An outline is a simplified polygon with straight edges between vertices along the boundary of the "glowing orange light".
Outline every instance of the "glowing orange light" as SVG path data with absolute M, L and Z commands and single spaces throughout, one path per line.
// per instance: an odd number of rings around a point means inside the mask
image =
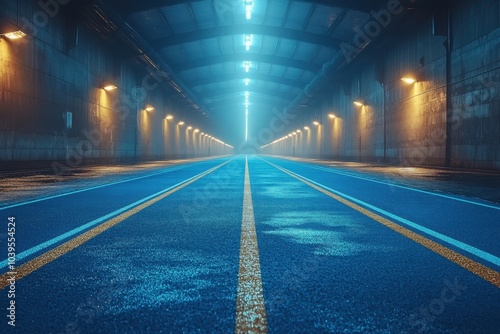
M 17 31 L 10 32 L 3 34 L 0 35 L 1 36 L 3 36 L 11 40 L 19 39 L 25 37 L 26 35 L 25 33 L 19 30 Z
M 362 102 L 358 100 L 353 102 L 356 106 L 360 107 L 364 105 L 363 102 Z
M 408 84 L 412 84 L 416 82 L 416 79 L 412 77 L 406 76 L 405 76 L 401 78 L 402 81 Z
M 107 91 L 111 91 L 117 89 L 117 86 L 110 84 L 103 87 L 103 89 Z

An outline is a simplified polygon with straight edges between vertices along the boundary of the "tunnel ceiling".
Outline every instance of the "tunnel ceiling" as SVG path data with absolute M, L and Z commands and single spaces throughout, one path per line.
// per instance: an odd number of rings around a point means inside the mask
M 214 124 L 218 124 L 226 139 L 236 145 L 244 139 L 245 95 L 248 91 L 249 130 L 253 136 L 257 135 L 258 128 L 267 125 L 274 111 L 286 109 L 321 72 L 324 65 L 341 54 L 341 43 L 351 41 L 355 35 L 370 19 L 370 12 L 380 10 L 388 2 L 383 0 L 319 0 L 315 1 L 301 0 L 194 0 L 190 1 L 170 0 L 146 0 L 136 1 L 110 0 L 100 3 L 120 17 L 128 26 L 132 27 L 163 60 L 175 77 L 176 83 L 187 88 L 189 101 L 197 101 L 205 116 L 212 119 Z M 247 12 L 247 6 L 251 6 L 251 16 Z

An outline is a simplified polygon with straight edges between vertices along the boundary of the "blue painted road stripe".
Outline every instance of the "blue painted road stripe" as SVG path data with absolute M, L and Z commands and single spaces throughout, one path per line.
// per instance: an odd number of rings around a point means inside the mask
M 128 179 L 97 186 L 87 188 L 70 192 L 41 198 L 22 202 L 6 206 L 0 207 L 0 211 L 30 204 L 48 200 L 62 197 L 75 194 L 106 187 L 128 182 L 146 178 L 167 173 L 188 167 L 186 166 L 181 166 L 177 167 L 170 168 L 165 171 L 154 173 L 143 176 Z
M 16 255 L 16 260 L 19 261 L 53 245 L 88 229 L 89 228 L 106 221 L 146 202 L 165 193 L 166 193 L 207 173 L 207 171 L 204 172 L 182 181 L 170 187 L 149 196 L 143 198 L 139 200 L 103 216 L 78 227 L 40 244 L 20 253 Z M 8 266 L 8 258 L 0 262 L 0 269 L 4 268 Z M 127 181 L 122 181 L 121 183 Z M 223 166 L 221 165 L 217 167 Z
M 442 240 L 455 246 L 494 264 L 500 263 L 498 257 L 480 250 L 471 246 L 448 237 L 392 214 L 386 215 L 386 211 L 332 189 L 267 161 L 263 160 L 270 165 L 295 178 L 336 200 L 369 217 L 387 227 L 416 242 L 451 261 L 473 273 L 500 288 L 500 273 L 442 245 L 410 230 L 374 212 L 375 211 L 392 218 L 404 224 L 411 223 L 415 229 L 425 232 L 425 230 L 432 232 L 432 235 L 441 240 L 438 236 L 444 236 L 448 241 Z
M 308 164 L 300 163 L 296 163 L 298 164 L 307 167 L 327 172 L 341 175 L 362 180 L 389 186 L 421 193 L 425 194 L 444 198 L 465 203 L 484 207 L 497 210 L 500 210 L 500 206 L 496 205 L 488 204 L 470 200 L 449 195 L 442 194 L 410 187 L 396 184 L 389 182 L 381 181 L 365 177 L 354 175 L 350 173 L 346 172 L 342 172 L 329 168 L 318 166 L 313 166 Z
M 328 191 L 372 210 L 397 221 L 429 235 L 447 243 L 465 251 L 495 265 L 500 266 L 500 258 L 494 255 L 467 244 L 420 225 L 384 210 L 358 199 L 343 193 L 330 188 L 324 185 L 312 180 L 293 172 L 280 167 L 281 169 L 285 170 L 289 173 L 294 175 Z

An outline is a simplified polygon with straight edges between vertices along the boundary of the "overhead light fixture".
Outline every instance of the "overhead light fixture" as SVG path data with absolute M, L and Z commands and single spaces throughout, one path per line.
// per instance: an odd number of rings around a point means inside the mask
M 194 132 L 197 133 L 201 130 L 198 129 L 195 129 Z
M 117 89 L 117 86 L 116 86 L 112 84 L 108 84 L 110 85 L 106 85 L 102 88 L 107 91 L 112 91 Z
M 243 64 L 244 69 L 245 67 L 245 72 L 248 73 L 250 68 L 251 68 L 252 64 L 252 62 L 250 61 L 244 61 Z
M 306 130 L 306 131 L 310 129 L 308 126 L 304 126 L 304 130 Z
M 150 112 L 154 110 L 155 108 L 152 106 L 146 106 L 146 108 L 144 110 L 148 112 Z
M 253 7 L 253 1 L 251 0 L 244 0 L 245 8 L 245 16 L 247 20 L 250 20 L 251 18 Z
M 332 119 L 335 119 L 337 117 L 333 114 L 328 114 L 328 117 Z
M 313 121 L 313 123 L 315 126 L 319 126 L 321 124 L 317 121 Z
M 357 100 L 352 103 L 359 107 L 364 106 L 364 104 L 361 100 Z
M 296 130 L 297 133 L 301 133 L 302 131 L 299 129 Z
M 183 121 L 181 121 L 177 124 L 181 126 L 185 124 L 185 122 Z
M 250 82 L 250 80 L 251 79 L 248 78 L 244 79 L 244 82 L 246 86 L 248 86 Z
M 9 32 L 4 34 L 0 34 L 0 37 L 4 37 L 9 39 L 12 40 L 23 38 L 27 35 L 26 34 L 20 30 L 16 30 L 18 31 Z
M 173 115 L 167 115 L 166 118 L 168 120 L 172 120 L 174 118 Z
M 192 128 L 192 126 L 188 126 L 187 129 L 187 130 L 191 130 Z
M 402 81 L 408 84 L 412 84 L 416 82 L 417 80 L 413 77 L 407 76 L 405 76 L 401 78 Z
M 251 35 L 244 35 L 244 42 L 246 50 L 247 51 L 251 50 L 250 49 L 251 44 L 252 46 L 253 40 L 253 35 L 249 34 Z

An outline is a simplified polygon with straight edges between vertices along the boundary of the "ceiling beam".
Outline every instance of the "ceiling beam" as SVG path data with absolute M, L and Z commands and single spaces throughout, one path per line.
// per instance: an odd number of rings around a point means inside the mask
M 207 99 L 215 98 L 230 95 L 234 95 L 239 97 L 243 103 L 245 99 L 244 92 L 250 92 L 250 103 L 251 101 L 252 95 L 256 96 L 256 94 L 273 96 L 273 97 L 285 100 L 292 100 L 290 93 L 285 93 L 277 92 L 272 90 L 261 88 L 248 86 L 244 88 L 242 87 L 236 87 L 228 89 L 220 90 L 221 89 L 204 90 L 203 93 L 198 93 L 197 97 L 204 100 Z
M 204 1 L 206 0 L 151 0 L 133 1 L 111 0 L 111 4 L 124 16 L 134 13 L 165 7 L 188 3 Z M 348 10 L 354 10 L 364 12 L 368 12 L 379 7 L 382 1 L 350 0 L 291 0 L 298 2 L 307 2 L 324 5 L 324 6 L 342 8 Z
M 226 94 L 208 97 L 204 99 L 204 102 L 211 105 L 216 105 L 219 103 L 224 103 L 227 101 L 234 101 L 234 103 L 244 105 L 245 100 L 243 95 L 239 94 Z M 252 99 L 249 101 L 255 103 L 260 101 L 264 101 L 267 103 L 271 101 L 277 101 L 281 103 L 287 102 L 293 99 L 295 96 L 287 96 L 285 97 L 283 93 L 279 96 L 272 95 L 267 92 L 265 93 L 259 93 L 254 91 L 252 94 Z
M 245 61 L 251 61 L 254 65 L 258 62 L 282 65 L 288 67 L 296 68 L 311 72 L 316 73 L 321 69 L 322 65 L 316 64 L 294 59 L 269 55 L 265 55 L 250 53 L 246 54 L 229 54 L 211 57 L 207 57 L 175 64 L 171 64 L 171 67 L 177 72 L 185 71 L 189 69 L 213 65 L 228 62 L 238 62 L 242 63 Z
M 149 10 L 182 4 L 188 4 L 192 2 L 199 2 L 205 0 L 150 0 L 134 1 L 112 0 L 108 0 L 114 7 L 117 12 L 124 16 L 139 12 L 143 12 Z
M 330 7 L 334 7 L 341 8 L 347 10 L 353 10 L 363 12 L 370 12 L 370 11 L 378 8 L 384 2 L 381 0 L 368 0 L 370 1 L 364 0 L 291 0 L 298 2 L 308 2 L 322 5 Z
M 228 97 L 206 104 L 210 110 L 211 114 L 220 111 L 231 109 L 244 111 L 244 102 L 238 97 L 232 97 L 228 96 Z M 249 110 L 254 110 L 265 109 L 267 110 L 275 108 L 279 110 L 286 106 L 290 100 L 286 100 L 278 99 L 267 96 L 261 96 L 253 102 L 252 101 L 250 107 L 249 105 Z
M 329 37 L 300 30 L 278 27 L 259 25 L 261 24 L 241 24 L 237 25 L 223 26 L 197 30 L 185 33 L 177 34 L 163 38 L 150 41 L 151 46 L 159 49 L 173 45 L 187 43 L 195 41 L 232 35 L 243 35 L 247 34 L 271 36 L 320 45 L 334 49 L 338 49 L 342 40 Z
M 191 87 L 195 87 L 200 86 L 229 81 L 243 80 L 248 79 L 252 82 L 253 81 L 263 81 L 275 83 L 292 87 L 297 88 L 303 89 L 307 83 L 306 82 L 302 82 L 292 79 L 274 76 L 265 74 L 253 73 L 240 73 L 238 74 L 226 75 L 222 75 L 206 78 L 201 79 L 201 78 L 189 81 L 186 81 L 186 84 Z

